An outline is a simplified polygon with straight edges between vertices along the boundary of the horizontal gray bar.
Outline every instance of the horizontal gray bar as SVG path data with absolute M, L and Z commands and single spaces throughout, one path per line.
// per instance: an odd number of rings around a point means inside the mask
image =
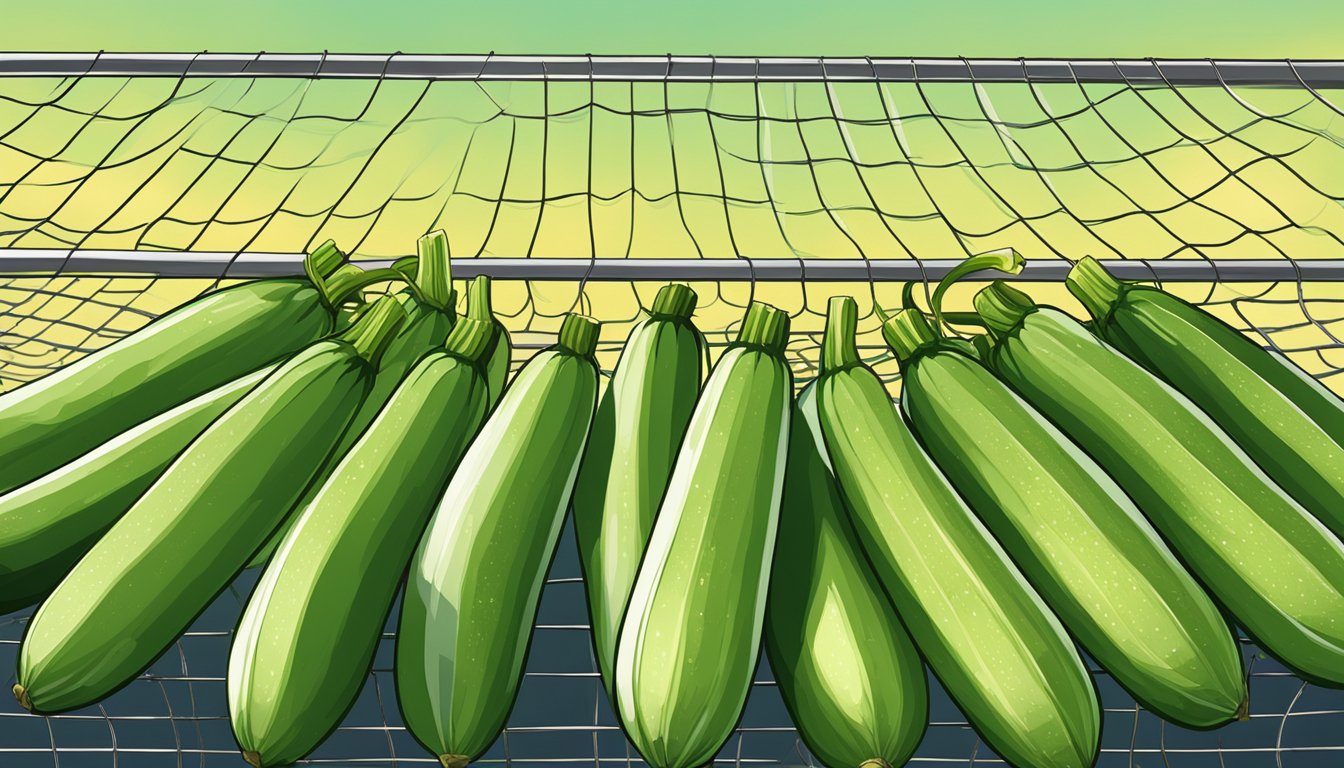
M 941 279 L 959 260 L 859 259 L 796 259 L 690 258 L 684 259 L 462 258 L 453 261 L 454 278 L 467 279 L 483 274 L 502 280 L 559 281 L 659 281 L 864 282 L 871 281 L 900 282 Z M 248 278 L 302 273 L 302 255 L 269 253 L 0 249 L 0 276 L 67 274 L 129 274 L 187 278 Z M 1165 260 L 1109 260 L 1102 263 L 1120 279 L 1202 282 L 1344 281 L 1344 260 L 1229 260 L 1169 259 Z M 1071 265 L 1064 260 L 1034 260 L 1018 276 L 991 275 L 1020 281 L 1047 282 L 1063 280 Z M 362 260 L 356 263 L 369 267 L 390 266 L 392 260 Z
M 766 81 L 1013 82 L 1063 82 L 1195 85 L 1306 85 L 1324 89 L 1344 87 L 1344 60 L 1058 59 L 980 59 L 946 58 L 627 56 L 547 56 L 279 53 L 60 53 L 0 52 L 0 77 L 98 76 L 119 77 L 274 77 L 371 78 L 433 80 L 494 80 L 744 82 Z

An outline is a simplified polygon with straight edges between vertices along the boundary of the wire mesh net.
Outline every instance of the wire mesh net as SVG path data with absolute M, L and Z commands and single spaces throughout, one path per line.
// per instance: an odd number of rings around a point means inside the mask
M 0 249 L 109 249 L 161 253 L 165 266 L 201 251 L 300 253 L 331 237 L 357 261 L 406 256 L 419 234 L 442 227 L 458 263 L 487 258 L 737 261 L 753 269 L 778 260 L 904 260 L 918 265 L 1011 246 L 1030 260 L 1101 259 L 1208 263 L 1210 279 L 1166 284 L 1344 393 L 1344 295 L 1335 281 L 1291 279 L 1250 282 L 1217 279 L 1220 267 L 1255 258 L 1294 266 L 1344 257 L 1344 92 L 1302 82 L 1271 87 L 1144 80 L 1021 82 L 828 81 L 522 80 L 184 76 L 176 77 L 0 77 Z M 255 576 L 244 576 L 147 675 L 91 711 L 43 719 L 0 703 L 0 765 L 237 765 L 222 690 L 230 633 Z M 1338 692 L 1308 686 L 1246 644 L 1252 682 L 1251 720 L 1202 734 L 1162 724 L 1098 671 L 1106 714 L 1101 766 L 1309 766 L 1338 764 L 1344 711 Z M 182 279 L 156 273 L 90 274 L 63 269 L 0 278 L 0 390 L 19 386 L 120 338 L 176 306 L 230 282 L 227 259 L 216 276 Z M 639 762 L 617 726 L 595 675 L 573 542 L 567 535 L 547 588 L 523 690 L 509 728 L 485 759 L 518 763 Z M 827 298 L 848 293 L 860 301 L 860 351 L 898 395 L 898 371 L 881 340 L 873 307 L 898 304 L 899 282 L 809 280 L 805 269 L 797 282 L 692 281 L 701 303 L 695 319 L 715 348 L 727 344 L 751 299 L 769 301 L 794 317 L 788 355 L 800 383 L 814 375 Z M 660 284 L 589 279 L 581 271 L 574 280 L 496 282 L 495 305 L 515 336 L 515 366 L 552 341 L 563 313 L 578 309 L 604 322 L 598 361 L 607 373 Z M 367 765 L 433 762 L 402 729 L 392 687 L 388 636 L 357 706 L 312 762 Z M 720 762 L 811 765 L 763 665 L 746 714 Z M 930 729 L 915 762 L 963 765 L 995 761 L 936 685 Z M 0 664 L 12 670 L 26 613 L 0 618 Z M 1061 285 L 1037 282 L 1026 289 L 1038 299 L 1081 312 Z M 967 308 L 974 283 L 948 293 L 948 308 Z

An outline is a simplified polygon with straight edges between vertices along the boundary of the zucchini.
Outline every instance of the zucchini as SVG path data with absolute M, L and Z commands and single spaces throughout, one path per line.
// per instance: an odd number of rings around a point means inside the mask
M 863 549 L 929 667 L 986 743 L 1009 763 L 1022 768 L 1077 768 L 1091 765 L 1098 752 L 1099 704 L 1086 668 L 1062 626 L 917 443 L 878 377 L 859 359 L 855 343 L 856 310 L 853 298 L 832 298 L 822 350 L 822 370 L 817 387 L 819 419 L 830 459 Z
M 337 727 L 362 688 L 403 573 L 447 480 L 495 401 L 487 376 L 498 333 L 489 307 L 488 278 L 479 277 L 485 292 L 475 292 L 468 316 L 457 323 L 444 349 L 424 356 L 294 522 L 250 597 L 234 638 L 228 669 L 228 695 L 233 731 L 247 761 L 258 768 L 287 765 L 307 755 Z
M 394 299 L 385 297 L 343 336 L 313 343 L 277 369 L 195 439 L 53 591 L 28 624 L 20 649 L 15 695 L 24 707 L 47 714 L 89 705 L 125 685 L 154 661 L 236 576 L 300 494 L 368 391 L 379 354 L 405 313 Z
M 618 713 L 627 735 L 652 768 L 694 768 L 712 760 L 740 718 L 758 659 L 789 434 L 792 376 L 783 356 L 788 337 L 789 315 L 768 305 L 754 301 L 748 308 L 737 339 L 720 358 L 706 382 L 683 441 L 622 621 L 616 653 L 615 686 Z
M 574 525 L 588 602 L 595 653 L 604 686 L 611 701 L 614 658 L 620 622 L 676 456 L 696 402 L 702 376 L 701 364 L 705 347 L 704 338 L 690 320 L 698 297 L 687 285 L 672 284 L 658 291 L 649 318 L 632 331 L 598 408 L 576 484 L 573 503 Z
M 1034 304 L 1028 295 L 997 282 L 976 295 L 976 305 L 997 339 L 990 360 L 994 371 L 1081 446 L 1126 491 L 1216 600 L 1269 652 L 1308 679 L 1323 683 L 1344 684 L 1344 549 L 1337 538 L 1274 483 L 1192 402 L 1096 337 L 1061 310 Z
M 114 524 L 184 448 L 212 422 L 274 369 L 273 365 L 223 385 L 132 428 L 77 459 L 40 478 L 0 496 L 0 615 L 32 604 L 50 592 L 108 528 Z
M 1344 402 L 1280 355 L 1276 357 L 1227 324 L 1199 308 L 1156 288 L 1115 280 L 1096 260 L 1088 257 L 1073 266 L 1066 285 L 1095 318 L 1093 332 L 1181 392 L 1208 414 L 1269 476 L 1338 536 L 1344 536 Z
M 302 509 L 306 508 L 334 470 L 378 414 L 404 377 L 422 356 L 443 342 L 456 320 L 446 234 L 439 229 L 420 238 L 417 245 L 416 277 L 407 281 L 406 288 L 393 296 L 402 303 L 406 318 L 382 355 L 376 376 L 368 394 L 302 497 L 287 514 L 285 521 L 253 557 L 248 567 L 262 566 L 270 557 Z
M 49 375 L 0 396 L 0 494 L 26 484 L 66 464 L 138 424 L 288 354 L 332 331 L 335 309 L 350 290 L 331 291 L 357 268 L 342 264 L 344 257 L 330 240 L 307 257 L 308 279 L 261 279 L 215 292 L 180 307 L 132 334 Z
M 517 375 L 456 468 L 412 559 L 399 622 L 395 664 L 397 694 L 408 731 L 448 768 L 461 768 L 485 751 L 502 730 L 518 691 L 543 583 L 554 554 L 596 404 L 599 373 L 593 356 L 600 328 L 594 319 L 572 314 L 564 319 L 557 344 L 533 357 Z
M 826 455 L 816 407 L 816 386 L 812 383 L 798 396 L 793 415 L 779 527 L 766 614 L 764 644 L 782 698 L 808 749 L 831 768 L 887 768 L 904 765 L 919 744 L 928 722 L 928 693 L 923 662 L 863 554 L 842 501 Z
M 979 363 L 938 337 L 923 315 L 906 309 L 884 325 L 884 333 L 901 363 L 903 385 L 901 407 L 924 447 L 1081 646 L 1145 707 L 1184 727 L 1209 728 L 1245 714 L 1247 692 L 1239 648 L 1228 624 L 1200 586 L 1185 571 L 1135 505 L 1092 459 Z

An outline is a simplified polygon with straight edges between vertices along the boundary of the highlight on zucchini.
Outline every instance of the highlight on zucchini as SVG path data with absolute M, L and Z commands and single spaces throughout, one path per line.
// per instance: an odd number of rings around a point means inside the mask
M 301 510 L 306 507 L 380 411 L 409 371 L 423 355 L 442 344 L 456 322 L 455 295 L 451 280 L 451 268 L 446 235 L 442 230 L 436 230 L 418 239 L 414 277 L 404 281 L 404 288 L 393 295 L 401 304 L 406 314 L 406 319 L 381 356 L 376 376 L 368 394 L 302 497 L 287 514 L 284 524 L 279 527 L 259 552 L 255 554 L 248 566 L 259 566 L 267 561 Z M 410 264 L 400 264 L 396 271 L 401 274 L 410 269 Z
M 1274 480 L 1338 535 L 1344 535 L 1344 401 L 1282 356 L 1272 354 L 1229 325 L 1197 307 L 1157 288 L 1114 279 L 1097 260 L 1088 257 L 1074 265 L 1066 284 L 1094 318 L 1093 332 L 1191 399 L 1221 427 Z
M 901 408 L 924 447 L 1081 646 L 1148 710 L 1184 727 L 1209 728 L 1245 714 L 1247 691 L 1239 647 L 1226 620 L 1119 486 L 1079 447 L 979 363 L 942 338 L 917 310 L 902 310 L 884 324 L 884 335 L 901 364 L 903 386 Z
M 777 686 L 805 745 L 828 768 L 891 768 L 904 765 L 921 741 L 928 722 L 928 693 L 923 662 L 865 557 L 844 508 L 825 449 L 816 409 L 816 384 L 809 384 L 797 398 L 793 413 L 783 497 L 766 614 L 764 643 Z
M 63 579 L 30 620 L 20 646 L 17 681 L 12 689 L 22 706 L 45 714 L 90 705 L 122 687 L 150 665 L 235 578 L 300 494 L 353 415 L 370 387 L 379 356 L 405 315 L 397 301 L 386 296 L 343 335 L 312 344 L 278 368 L 201 433 Z
M 691 320 L 698 296 L 687 285 L 673 284 L 664 286 L 656 296 L 648 318 L 631 331 L 597 411 L 576 484 L 572 508 L 596 657 L 603 684 L 611 701 L 615 649 L 622 616 L 681 442 L 695 407 L 701 383 L 705 341 Z
M 789 435 L 792 376 L 783 356 L 788 339 L 789 315 L 769 305 L 754 301 L 748 308 L 737 339 L 720 358 L 704 386 L 677 457 L 629 601 L 617 643 L 614 686 L 619 716 L 629 738 L 652 768 L 695 768 L 710 761 L 730 735 L 741 715 L 758 659 Z
M 421 358 L 371 424 L 293 522 L 253 592 L 235 634 L 228 667 L 229 708 L 233 730 L 247 762 L 259 768 L 292 764 L 317 747 L 340 724 L 364 684 L 398 587 L 416 545 L 453 470 L 495 402 L 488 378 L 498 332 L 489 302 L 488 277 L 477 277 L 467 315 L 458 321 L 444 347 Z
M 64 465 L 131 428 L 200 395 L 291 354 L 333 331 L 337 308 L 367 284 L 363 270 L 345 263 L 345 256 L 328 240 L 305 258 L 307 277 L 256 280 L 210 293 L 159 318 L 134 333 L 40 379 L 0 396 L 0 494 L 19 487 Z
M 855 338 L 858 311 L 851 297 L 832 298 L 822 348 L 822 370 L 817 385 L 817 409 L 827 451 L 862 548 L 931 670 L 987 744 L 1011 764 L 1023 768 L 1086 768 L 1099 752 L 1100 711 L 1096 691 L 1071 639 L 1005 552 L 926 455 L 894 406 L 883 382 L 859 359 Z
M 0 497 L 0 615 L 31 605 L 49 593 L 78 561 L 203 430 L 275 369 L 269 366 L 210 391 L 134 427 L 63 466 Z
M 999 376 L 1078 444 L 1125 490 L 1213 597 L 1266 650 L 1307 679 L 1339 686 L 1344 680 L 1344 545 L 1275 483 L 1194 403 L 1098 338 L 1061 310 L 1036 304 L 1029 296 L 1003 283 L 994 283 L 976 295 L 975 303 L 997 341 L 988 362 Z
M 516 376 L 455 469 L 411 561 L 398 628 L 395 667 L 399 703 L 409 732 L 448 768 L 461 768 L 484 752 L 500 733 L 512 708 L 519 686 L 545 577 L 553 558 L 596 405 L 598 374 L 594 354 L 600 330 L 596 320 L 572 313 L 564 319 L 557 344 L 535 355 Z

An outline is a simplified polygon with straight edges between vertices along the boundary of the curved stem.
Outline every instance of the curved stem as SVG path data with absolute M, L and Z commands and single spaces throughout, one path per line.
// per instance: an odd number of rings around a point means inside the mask
M 945 325 L 942 304 L 943 297 L 948 289 L 963 277 L 973 273 L 988 269 L 993 269 L 1009 274 L 1019 274 L 1025 265 L 1025 261 L 1015 249 L 1007 248 L 973 256 L 965 260 L 949 271 L 936 287 L 931 300 L 931 307 L 937 328 Z

